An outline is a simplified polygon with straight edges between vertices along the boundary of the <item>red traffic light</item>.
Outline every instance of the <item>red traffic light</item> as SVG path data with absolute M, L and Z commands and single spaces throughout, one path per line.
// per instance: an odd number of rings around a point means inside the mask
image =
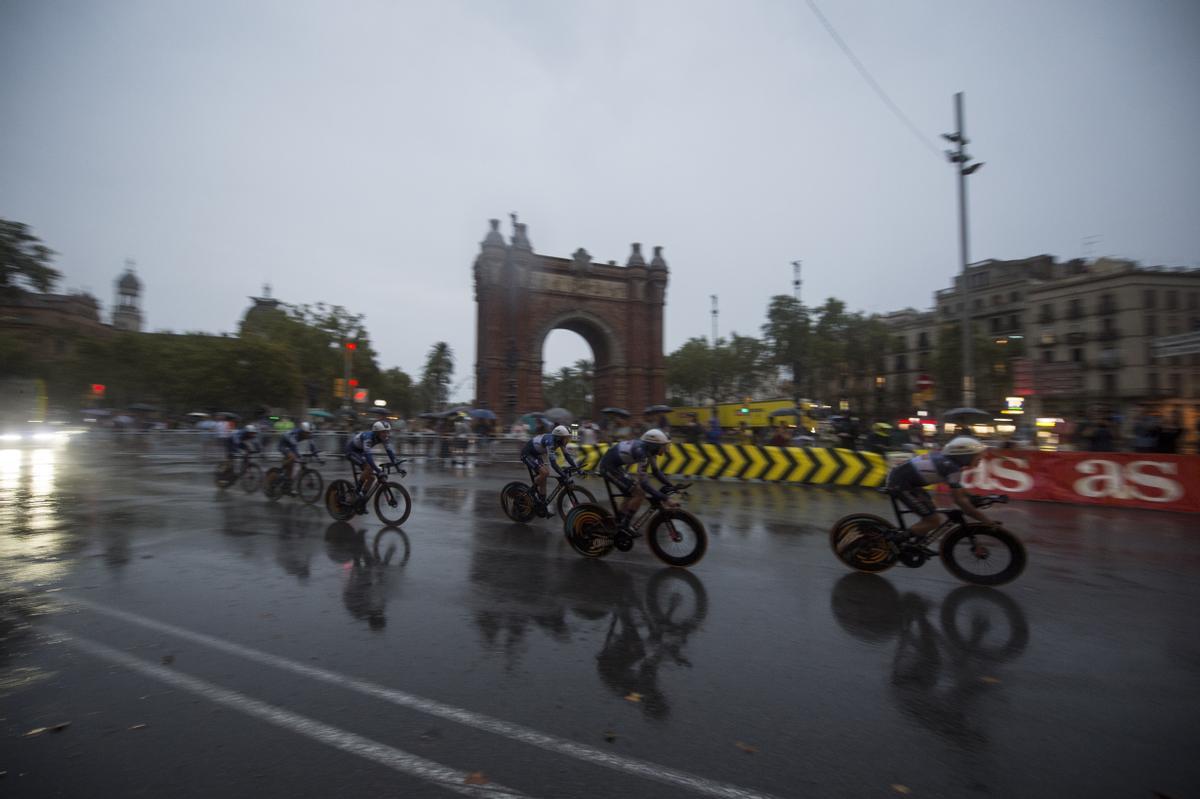
M 352 351 L 357 349 L 357 345 L 356 342 L 347 342 L 345 346 L 347 350 L 351 350 Z
M 365 402 L 367 398 L 367 392 L 364 390 L 359 390 L 354 393 L 354 401 L 359 402 Z
M 103 396 L 107 387 L 103 384 L 91 384 L 91 391 L 93 395 L 99 396 Z
M 351 378 L 348 382 L 349 386 L 354 387 L 358 386 L 359 381 L 357 379 Z

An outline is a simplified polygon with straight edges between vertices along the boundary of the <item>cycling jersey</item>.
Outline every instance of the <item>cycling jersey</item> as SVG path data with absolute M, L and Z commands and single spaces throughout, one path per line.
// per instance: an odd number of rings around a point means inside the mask
M 279 452 L 284 455 L 290 454 L 298 458 L 300 457 L 299 446 L 302 440 L 307 440 L 310 454 L 317 455 L 317 450 L 315 444 L 311 439 L 302 439 L 300 430 L 294 429 L 281 436 L 278 445 Z
M 924 487 L 943 482 L 953 489 L 962 488 L 961 481 L 963 465 L 938 451 L 917 456 L 891 470 L 887 478 L 886 486 L 908 508 L 922 518 L 928 517 L 937 512 L 932 498 Z
M 626 491 L 632 489 L 633 481 L 627 472 L 628 468 L 636 464 L 639 468 L 638 483 L 645 491 L 657 499 L 661 500 L 667 497 L 653 487 L 648 478 L 652 473 L 663 485 L 671 485 L 662 472 L 657 461 L 657 456 L 651 453 L 647 444 L 638 438 L 621 442 L 609 448 L 600 460 L 599 467 L 602 473 Z
M 563 473 L 552 453 L 555 448 L 559 448 L 571 468 L 579 468 L 564 445 L 560 447 L 554 434 L 545 434 L 534 437 L 525 444 L 521 452 L 521 460 L 530 470 L 535 472 L 540 471 L 546 459 L 558 475 L 563 477 Z
M 254 452 L 260 452 L 261 448 L 258 444 L 254 434 L 249 434 L 243 429 L 238 429 L 231 434 L 226 440 L 227 452 L 231 457 L 242 451 L 249 453 Z
M 380 440 L 374 431 L 364 431 L 351 438 L 347 444 L 346 451 L 347 458 L 353 463 L 359 466 L 369 464 L 375 472 L 379 471 L 372 451 L 375 446 L 382 444 L 392 463 L 396 463 L 396 454 L 390 443 Z

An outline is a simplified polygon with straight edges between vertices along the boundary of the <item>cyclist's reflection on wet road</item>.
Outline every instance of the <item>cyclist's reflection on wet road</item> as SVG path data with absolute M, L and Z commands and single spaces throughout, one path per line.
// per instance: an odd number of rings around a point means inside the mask
M 875 645 L 897 640 L 890 680 L 892 694 L 902 712 L 960 748 L 968 751 L 985 749 L 989 742 L 983 709 L 977 706 L 994 690 L 1001 664 L 1019 657 L 1028 645 L 1029 629 L 1022 608 L 1012 597 L 998 590 L 981 586 L 963 586 L 947 595 L 933 621 L 934 602 L 914 591 L 900 595 L 890 581 L 876 575 L 853 573 L 841 578 L 832 590 L 832 611 L 840 627 L 855 638 Z
M 372 536 L 364 531 L 356 530 L 347 522 L 334 522 L 328 526 L 325 533 L 326 553 L 330 560 L 341 565 L 344 573 L 343 602 L 351 616 L 366 623 L 371 630 L 382 631 L 386 626 L 386 607 L 389 597 L 394 594 L 399 584 L 395 571 L 406 564 L 411 553 L 407 535 L 398 527 L 384 527 Z

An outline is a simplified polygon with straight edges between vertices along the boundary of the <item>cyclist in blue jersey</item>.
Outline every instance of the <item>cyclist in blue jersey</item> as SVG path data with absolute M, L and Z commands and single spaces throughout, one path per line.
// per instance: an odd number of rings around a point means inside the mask
M 362 469 L 362 483 L 358 490 L 359 495 L 358 510 L 363 513 L 365 502 L 375 478 L 382 475 L 382 471 L 376 463 L 372 449 L 382 444 L 393 466 L 398 466 L 396 454 L 389 441 L 391 428 L 389 423 L 381 420 L 374 423 L 370 431 L 361 432 L 351 438 L 346 447 L 346 456 L 349 461 Z
M 227 455 L 226 464 L 231 463 L 234 458 L 240 454 L 256 454 L 262 451 L 257 439 L 258 430 L 255 424 L 248 424 L 233 432 L 226 440 Z
M 553 453 L 556 449 L 560 451 L 571 469 L 579 469 L 566 447 L 570 439 L 570 432 L 564 425 L 558 425 L 550 433 L 535 436 L 526 443 L 521 451 L 520 458 L 532 474 L 535 487 L 539 513 L 544 516 L 548 515 L 546 509 L 546 483 L 549 472 L 549 467 L 553 467 L 558 477 L 566 477 Z
M 976 439 L 966 436 L 959 436 L 947 443 L 941 451 L 919 455 L 892 469 L 888 474 L 886 486 L 907 508 L 919 516 L 920 520 L 909 527 L 909 533 L 917 538 L 935 529 L 946 520 L 937 511 L 926 486 L 944 483 L 950 488 L 954 502 L 966 515 L 986 524 L 993 525 L 999 523 L 990 519 L 972 504 L 971 496 L 961 485 L 962 470 L 978 465 L 986 450 L 986 445 Z
M 644 432 L 640 438 L 623 441 L 609 448 L 599 462 L 598 469 L 605 478 L 611 481 L 628 495 L 621 508 L 617 520 L 619 528 L 629 532 L 629 523 L 647 494 L 668 507 L 676 507 L 677 503 L 654 487 L 649 479 L 652 474 L 665 487 L 674 488 L 660 470 L 657 460 L 670 444 L 670 437 L 656 427 Z M 636 481 L 626 472 L 633 464 L 639 467 Z
M 309 454 L 316 455 L 318 454 L 315 444 L 312 440 L 312 425 L 308 422 L 301 422 L 299 426 L 287 432 L 281 436 L 278 445 L 278 449 L 284 460 L 282 471 L 287 478 L 292 481 L 293 488 L 291 492 L 295 493 L 295 472 L 300 456 L 299 446 L 301 442 L 308 441 Z

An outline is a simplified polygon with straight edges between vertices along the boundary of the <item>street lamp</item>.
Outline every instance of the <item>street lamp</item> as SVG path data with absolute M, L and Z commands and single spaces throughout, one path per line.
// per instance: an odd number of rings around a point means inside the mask
M 961 279 L 960 296 L 962 300 L 962 363 L 963 371 L 962 386 L 964 407 L 973 407 L 975 403 L 973 356 L 971 341 L 970 306 L 968 290 L 968 267 L 969 259 L 966 184 L 966 177 L 972 174 L 982 166 L 982 162 L 970 163 L 971 157 L 964 150 L 969 141 L 964 133 L 963 92 L 957 92 L 955 96 L 956 133 L 941 134 L 944 139 L 956 145 L 956 149 L 944 151 L 949 161 L 955 165 L 958 176 L 959 219 L 960 237 Z

